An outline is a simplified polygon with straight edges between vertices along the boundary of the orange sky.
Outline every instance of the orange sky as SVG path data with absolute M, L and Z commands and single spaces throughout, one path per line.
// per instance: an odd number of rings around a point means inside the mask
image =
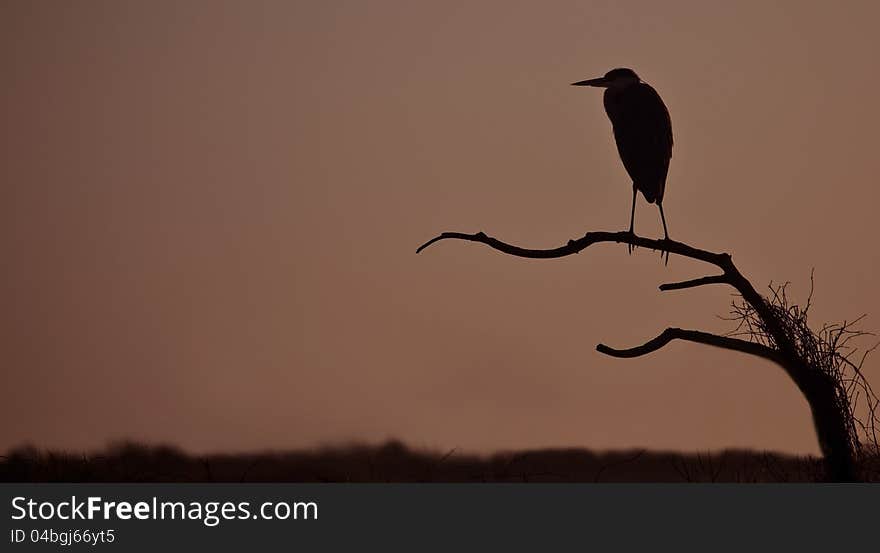
M 730 290 L 717 286 L 660 294 L 657 284 L 710 274 L 698 263 L 674 257 L 665 268 L 655 253 L 604 244 L 563 260 L 531 261 L 504 256 L 475 244 L 444 242 L 416 257 L 414 247 L 442 230 L 478 231 L 529 247 L 554 247 L 589 230 L 623 230 L 628 224 L 631 187 L 616 152 L 599 91 L 568 86 L 618 66 L 630 66 L 661 93 L 672 115 L 675 147 L 664 205 L 672 237 L 709 249 L 731 251 L 740 268 L 758 286 L 791 279 L 794 296 L 803 300 L 815 267 L 815 323 L 871 313 L 864 327 L 880 329 L 876 210 L 880 169 L 876 3 L 656 2 L 397 2 L 4 2 L 0 8 L 2 224 L 0 449 L 28 442 L 47 447 L 92 448 L 122 437 L 175 443 L 194 451 L 287 448 L 339 441 L 400 438 L 416 446 L 470 450 L 556 446 L 700 449 L 746 447 L 817 453 L 806 403 L 779 369 L 761 360 L 692 344 L 674 343 L 648 358 L 617 360 L 598 355 L 594 345 L 635 346 L 671 325 L 723 332 Z M 651 237 L 662 233 L 656 208 L 639 201 L 635 230 Z M 873 359 L 867 372 L 880 387 L 880 361 Z

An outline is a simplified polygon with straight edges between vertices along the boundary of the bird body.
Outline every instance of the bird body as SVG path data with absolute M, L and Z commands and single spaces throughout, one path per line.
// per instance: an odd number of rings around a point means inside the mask
M 630 227 L 629 231 L 633 232 L 636 196 L 637 191 L 641 191 L 647 201 L 658 205 L 663 225 L 665 238 L 669 239 L 662 203 L 664 198 L 667 175 L 672 154 L 673 140 L 671 121 L 667 108 L 657 92 L 649 85 L 641 81 L 634 71 L 624 68 L 610 70 L 602 77 L 572 83 L 578 86 L 589 86 L 606 88 L 603 99 L 606 112 L 611 122 L 619 154 L 626 170 L 632 180 L 633 195 Z
M 604 91 L 604 107 L 612 124 L 615 139 L 621 159 L 636 189 L 641 191 L 648 203 L 662 203 L 668 170 L 671 158 L 673 142 L 670 117 L 662 100 L 655 90 L 648 84 L 641 82 L 618 88 L 610 87 Z

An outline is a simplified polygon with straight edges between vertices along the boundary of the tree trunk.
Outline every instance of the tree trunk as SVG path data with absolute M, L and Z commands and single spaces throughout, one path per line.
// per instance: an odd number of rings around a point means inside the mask
M 833 482 L 855 482 L 860 480 L 858 475 L 848 421 L 844 406 L 839 405 L 835 387 L 828 377 L 822 375 L 807 389 L 803 390 L 810 407 L 818 440 L 823 456 L 826 476 L 826 480 Z

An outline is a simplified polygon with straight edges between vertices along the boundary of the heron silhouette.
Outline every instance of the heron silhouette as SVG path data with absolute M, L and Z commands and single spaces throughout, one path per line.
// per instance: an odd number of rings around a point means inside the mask
M 575 82 L 573 86 L 589 86 L 606 88 L 603 99 L 606 112 L 611 122 L 619 154 L 626 170 L 633 182 L 633 193 L 629 233 L 634 233 L 634 219 L 637 191 L 641 191 L 647 202 L 657 204 L 663 225 L 665 240 L 669 239 L 663 206 L 666 179 L 672 154 L 673 138 L 669 113 L 659 94 L 649 85 L 643 82 L 631 68 L 617 68 L 608 72 L 602 77 Z M 633 248 L 629 245 L 630 254 Z

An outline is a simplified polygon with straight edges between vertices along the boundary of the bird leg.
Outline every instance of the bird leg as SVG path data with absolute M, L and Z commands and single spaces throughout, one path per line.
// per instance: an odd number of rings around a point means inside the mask
M 636 202 L 636 196 L 637 190 L 634 184 L 633 189 L 632 205 L 631 212 L 631 220 L 629 230 L 630 234 L 634 235 L 634 218 Z M 627 244 L 628 252 L 631 256 L 633 249 L 632 244 Z
M 662 202 L 658 201 L 657 204 L 659 209 L 664 230 L 664 240 L 669 240 L 669 237 L 663 209 Z M 668 265 L 669 253 L 667 250 L 665 253 L 665 264 Z M 662 257 L 664 252 L 661 252 L 661 257 Z

